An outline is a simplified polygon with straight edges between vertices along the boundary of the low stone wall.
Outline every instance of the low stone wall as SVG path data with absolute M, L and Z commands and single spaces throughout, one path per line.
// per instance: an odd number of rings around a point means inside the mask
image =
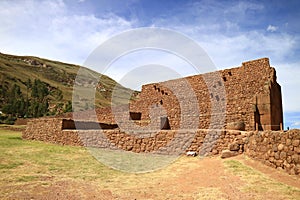
M 36 119 L 28 122 L 26 130 L 22 134 L 23 139 L 33 140 L 37 140 L 65 145 L 86 146 L 100 148 L 121 149 L 138 153 L 143 152 L 152 152 L 164 154 L 181 154 L 187 151 L 194 151 L 202 155 L 216 155 L 221 154 L 223 150 L 229 150 L 235 153 L 234 155 L 243 153 L 252 158 L 260 161 L 269 166 L 284 170 L 290 174 L 300 175 L 300 130 L 280 131 L 253 131 L 249 132 L 234 130 L 209 130 L 205 129 L 189 130 L 161 130 L 157 132 L 143 131 L 138 132 L 134 131 L 126 133 L 119 129 L 105 130 L 75 130 L 63 129 L 63 123 L 69 121 L 64 119 L 43 118 L 45 119 Z
M 15 125 L 26 125 L 28 121 L 32 120 L 31 119 L 17 118 L 17 119 L 14 124 Z
M 191 130 L 174 130 L 146 131 L 140 132 L 134 131 L 127 133 L 124 132 L 119 129 L 107 130 L 70 130 L 68 126 L 64 129 L 64 123 L 70 123 L 70 120 L 66 119 L 44 118 L 42 119 L 36 119 L 29 122 L 26 129 L 22 135 L 23 139 L 36 140 L 65 145 L 85 146 L 101 148 L 119 148 L 127 151 L 140 152 L 158 152 L 170 154 L 176 154 L 180 152 L 190 151 L 201 152 L 202 155 L 217 155 L 223 150 L 228 148 L 233 143 L 237 143 L 237 146 L 233 149 L 241 153 L 243 152 L 243 142 L 242 138 L 246 137 L 245 134 L 240 131 L 232 130 L 209 130 L 205 129 Z
M 223 150 L 227 150 L 228 149 L 232 151 L 234 151 L 239 154 L 243 153 L 244 147 L 244 141 L 246 140 L 247 136 L 247 132 L 232 130 L 210 130 L 205 129 L 201 130 L 198 130 L 193 141 L 188 149 L 188 151 L 192 151 L 199 152 L 200 155 L 216 155 L 220 154 Z
M 244 153 L 248 156 L 252 158 L 256 159 L 271 167 L 285 170 L 290 174 L 300 174 L 300 130 L 295 130 L 283 131 L 275 131 L 253 132 L 249 132 L 248 137 L 244 145 Z
M 243 153 L 242 137 L 246 137 L 238 131 L 212 130 L 162 130 L 156 133 L 144 132 L 138 132 L 126 133 L 119 130 L 91 130 L 89 131 L 71 131 L 73 132 L 77 132 L 85 146 L 101 148 L 121 149 L 138 153 L 143 152 L 152 152 L 164 154 L 181 154 L 187 151 L 192 151 L 199 152 L 203 155 L 216 155 L 227 149 L 230 144 L 237 143 L 237 146 L 233 149 L 239 153 Z M 69 131 L 62 131 L 65 133 L 69 133 Z
M 83 146 L 83 144 L 80 139 L 77 133 L 75 132 L 66 132 L 62 131 L 63 121 L 63 119 L 47 118 L 41 118 L 39 119 L 35 119 L 28 122 L 25 131 L 22 132 L 22 137 L 23 139 L 32 140 L 36 140 L 53 143 L 58 144 L 66 145 Z

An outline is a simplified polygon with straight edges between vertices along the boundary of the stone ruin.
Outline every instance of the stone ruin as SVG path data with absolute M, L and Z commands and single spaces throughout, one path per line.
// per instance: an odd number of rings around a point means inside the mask
M 127 105 L 123 105 L 97 109 L 95 118 L 95 111 L 87 111 L 72 113 L 59 118 L 41 118 L 30 121 L 22 135 L 24 139 L 37 140 L 66 145 L 72 145 L 103 148 L 120 149 L 137 153 L 157 152 L 163 154 L 178 154 L 188 151 L 194 151 L 202 155 L 217 155 L 223 152 L 223 156 L 230 155 L 245 154 L 264 163 L 269 166 L 286 170 L 290 174 L 300 174 L 300 130 L 283 131 L 283 118 L 281 92 L 281 86 L 277 83 L 275 69 L 270 66 L 268 57 L 256 60 L 242 63 L 240 67 L 229 69 L 158 83 L 143 85 L 139 99 Z

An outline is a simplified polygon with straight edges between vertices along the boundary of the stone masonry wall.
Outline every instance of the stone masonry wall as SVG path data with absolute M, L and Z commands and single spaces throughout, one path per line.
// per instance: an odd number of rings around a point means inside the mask
M 218 155 L 224 150 L 229 150 L 239 154 L 244 153 L 251 158 L 256 159 L 271 167 L 282 169 L 291 174 L 300 175 L 300 130 L 278 131 L 248 131 L 226 130 L 207 130 L 203 129 L 193 130 L 162 130 L 156 133 L 148 132 L 140 132 L 125 133 L 119 129 L 109 130 L 62 130 L 64 119 L 57 119 L 46 118 L 42 119 L 36 119 L 29 122 L 26 129 L 22 135 L 23 139 L 32 140 L 36 140 L 65 145 L 87 146 L 91 147 L 117 149 L 121 149 L 138 153 L 147 152 L 153 152 L 165 154 L 171 154 L 184 153 L 183 149 L 187 151 L 193 151 L 197 152 L 201 155 Z
M 232 143 L 238 140 L 241 147 L 235 150 L 242 150 L 242 134 L 240 131 L 230 130 L 209 130 L 205 129 L 191 130 L 161 130 L 157 132 L 132 132 L 126 133 L 118 129 L 97 130 L 89 129 L 90 130 L 63 129 L 65 123 L 69 124 L 71 120 L 47 118 L 41 118 L 39 119 L 35 119 L 29 122 L 26 129 L 22 134 L 22 139 L 33 140 L 37 140 L 64 145 L 85 146 L 101 148 L 117 148 L 138 153 L 143 152 L 152 152 L 160 150 L 167 154 L 172 154 L 177 152 L 181 152 L 181 147 L 186 151 L 194 151 L 199 152 L 201 149 L 204 155 L 215 155 L 220 153 Z M 168 145 L 168 150 L 163 148 Z M 175 142 L 172 143 L 173 139 Z
M 22 132 L 22 138 L 28 140 L 36 140 L 53 143 L 58 144 L 66 145 L 83 146 L 83 144 L 78 136 L 79 135 L 75 132 L 63 132 L 62 129 L 63 123 L 63 119 L 47 118 L 40 118 L 38 119 L 34 119 L 28 122 L 25 131 Z
M 248 156 L 256 159 L 271 167 L 285 170 L 290 174 L 300 174 L 300 130 L 293 129 L 286 132 L 282 131 L 275 131 L 253 132 L 249 132 L 246 140 L 244 146 L 244 153 Z
M 224 128 L 228 124 L 236 122 L 245 122 L 245 130 L 255 130 L 258 122 L 259 129 L 268 130 L 280 130 L 280 122 L 282 125 L 282 108 L 280 87 L 276 81 L 276 76 L 275 69 L 270 67 L 269 60 L 266 58 L 242 63 L 241 67 L 223 70 L 206 74 L 199 75 L 158 83 L 149 84 L 143 86 L 139 101 L 131 105 L 131 110 L 142 113 L 142 119 L 149 119 L 149 109 L 154 105 L 163 107 L 166 111 L 172 129 L 179 129 L 182 115 L 194 115 L 195 110 L 192 106 L 186 113 L 181 113 L 184 107 L 192 103 L 181 103 L 184 102 L 189 102 L 192 97 L 192 92 L 194 92 L 198 102 L 200 112 L 197 117 L 200 125 L 196 128 L 205 129 L 210 128 L 211 118 L 211 105 L 213 101 L 225 101 L 226 107 L 226 111 L 219 110 L 218 112 L 226 116 Z M 226 93 L 223 97 L 221 90 L 224 85 Z M 193 118 L 190 118 L 190 126 L 194 123 Z M 193 89 L 191 93 L 186 86 L 190 86 Z M 178 93 L 185 94 L 181 98 Z M 187 79 L 188 85 L 183 82 Z M 175 87 L 177 94 L 173 93 Z M 273 105 L 273 113 L 270 112 Z M 258 116 L 256 120 L 255 116 L 256 112 Z M 209 91 L 209 88 L 214 88 L 213 90 Z M 257 98 L 262 101 L 257 102 Z
M 127 106 L 120 106 L 121 110 L 112 112 L 111 107 L 105 108 L 97 109 L 95 114 L 93 111 L 80 112 L 76 113 L 76 119 L 93 121 L 97 118 L 99 122 L 108 123 L 113 123 L 129 125 L 129 112 L 141 113 L 141 118 L 140 122 L 134 121 L 143 128 L 150 130 L 156 127 L 154 124 L 159 123 L 161 117 L 167 117 L 170 125 L 170 130 L 185 129 L 203 129 L 226 128 L 233 123 L 244 123 L 246 131 L 257 130 L 281 130 L 283 126 L 283 119 L 281 93 L 280 85 L 276 81 L 276 70 L 270 66 L 268 57 L 261 59 L 245 62 L 239 67 L 203 74 L 157 83 L 143 85 L 139 99 Z M 224 107 L 215 107 L 212 105 L 221 105 L 224 104 Z M 131 126 L 125 129 L 139 129 Z M 220 119 L 224 116 L 224 121 Z M 196 106 L 200 112 L 197 112 Z M 73 117 L 71 115 L 65 117 Z M 93 117 L 96 113 L 97 117 Z

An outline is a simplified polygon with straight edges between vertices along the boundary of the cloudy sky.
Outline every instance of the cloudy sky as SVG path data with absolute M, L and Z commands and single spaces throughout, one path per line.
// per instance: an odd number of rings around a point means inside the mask
M 278 82 L 282 87 L 285 123 L 285 127 L 300 128 L 300 96 L 299 92 L 300 80 L 300 0 L 275 1 L 228 1 L 206 0 L 200 1 L 184 0 L 129 0 L 125 1 L 117 0 L 53 0 L 45 1 L 23 0 L 0 0 L 0 52 L 19 55 L 31 55 L 83 65 L 93 50 L 113 36 L 132 29 L 144 27 L 158 27 L 177 31 L 196 41 L 207 53 L 214 63 L 217 69 L 222 69 L 240 65 L 245 61 L 265 57 L 270 58 L 270 63 L 277 69 Z M 122 82 L 126 86 L 136 89 L 142 84 L 177 77 L 191 75 L 196 73 L 190 65 L 178 57 L 166 52 L 155 50 L 145 50 L 131 53 L 118 59 L 107 70 L 99 72 L 109 75 L 117 81 L 127 80 Z M 159 73 L 160 69 L 172 69 L 172 73 Z M 133 74 L 137 76 L 134 83 L 130 81 Z

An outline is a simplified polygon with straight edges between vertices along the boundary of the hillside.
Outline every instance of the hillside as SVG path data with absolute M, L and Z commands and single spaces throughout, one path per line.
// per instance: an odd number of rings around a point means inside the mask
M 2 111 L 4 105 L 7 100 L 7 92 L 11 90 L 13 86 L 17 86 L 25 98 L 28 98 L 29 93 L 29 100 L 31 94 L 27 85 L 28 81 L 34 84 L 38 79 L 49 91 L 47 94 L 47 99 L 49 106 L 48 113 L 43 113 L 43 115 L 52 115 L 64 113 L 64 107 L 72 101 L 73 84 L 80 66 L 31 56 L 21 56 L 9 55 L 0 53 L 0 111 Z M 124 96 L 129 93 L 133 93 L 131 89 L 125 88 L 109 77 L 88 69 L 90 73 L 96 76 L 101 76 L 96 92 L 96 107 L 104 107 L 110 105 L 111 95 L 115 86 L 119 88 Z M 126 103 L 126 99 L 120 97 L 117 103 Z M 83 110 L 88 109 L 87 105 L 81 105 Z M 138 93 L 134 92 L 133 98 Z

